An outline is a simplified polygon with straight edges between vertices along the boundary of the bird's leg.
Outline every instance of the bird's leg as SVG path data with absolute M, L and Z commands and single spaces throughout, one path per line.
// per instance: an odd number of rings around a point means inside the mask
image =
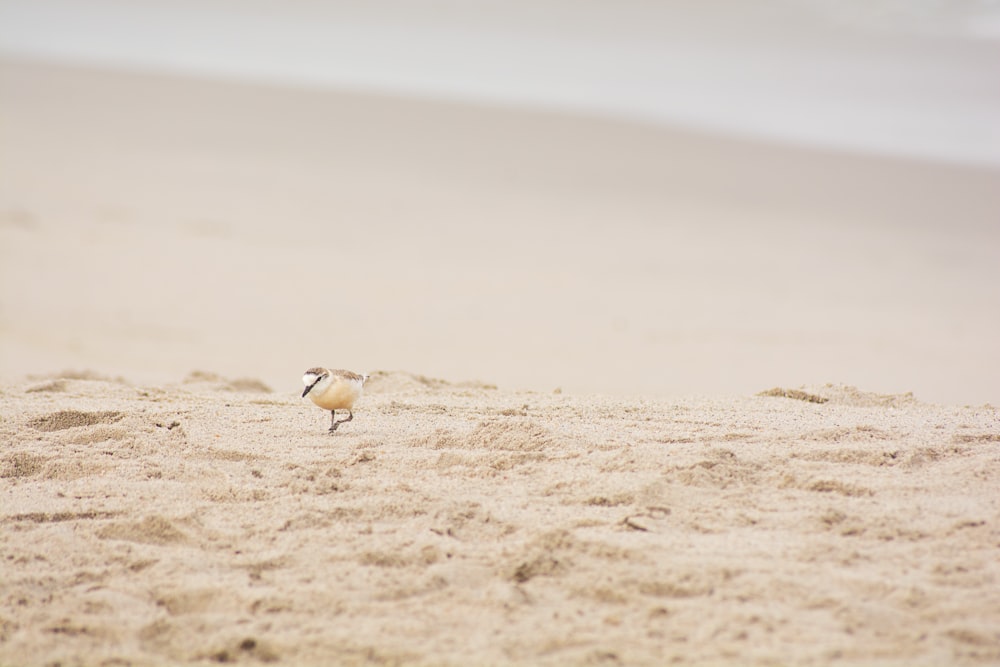
M 337 428 L 340 422 L 336 422 L 336 411 L 331 409 L 331 425 L 329 429 L 329 433 L 334 433 Z
M 339 424 L 351 421 L 353 418 L 353 413 L 350 409 L 349 412 L 349 416 L 346 418 L 338 421 L 332 426 L 331 431 L 335 429 Z

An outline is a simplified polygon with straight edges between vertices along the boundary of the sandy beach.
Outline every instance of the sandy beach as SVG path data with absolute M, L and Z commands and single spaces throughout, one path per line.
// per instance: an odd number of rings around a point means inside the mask
M 272 392 L 258 380 L 227 380 L 203 371 L 175 384 L 153 387 L 91 377 L 47 377 L 2 386 L 2 400 L 0 665 L 307 664 L 752 664 L 895 665 L 996 664 L 1000 659 L 998 584 L 1000 413 L 994 408 L 934 407 L 907 395 L 879 395 L 836 385 L 773 394 L 659 401 L 500 390 L 477 383 L 458 385 L 405 373 L 374 373 L 353 421 L 329 436 L 328 415 L 291 395 Z
M 217 664 L 360 665 L 1000 665 L 1000 373 L 1000 170 L 994 167 L 798 146 L 597 117 L 433 100 L 56 65 L 9 58 L 0 62 L 0 666 Z M 318 364 L 372 374 L 353 421 L 328 436 L 329 415 L 299 397 L 301 372 Z
M 203 367 L 230 377 L 257 376 L 277 390 L 293 391 L 302 370 L 318 364 L 357 369 L 394 368 L 455 380 L 482 379 L 506 388 L 660 396 L 756 392 L 762 387 L 839 382 L 885 393 L 913 392 L 923 400 L 954 404 L 1000 403 L 1000 225 L 1000 169 L 841 153 L 592 118 L 409 99 L 7 62 L 0 69 L 0 171 L 0 351 L 5 378 L 83 368 L 156 385 Z

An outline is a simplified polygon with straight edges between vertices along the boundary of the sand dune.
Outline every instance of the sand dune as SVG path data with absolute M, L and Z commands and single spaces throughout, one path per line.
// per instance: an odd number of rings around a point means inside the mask
M 927 665 L 1000 663 L 998 580 L 1000 424 L 1000 380 L 999 172 L 995 169 L 819 150 L 597 118 L 5 61 L 0 71 L 0 665 L 327 664 L 758 664 Z M 401 368 L 425 373 L 374 372 L 352 422 L 328 437 L 329 415 L 299 399 L 298 373 L 318 364 L 354 369 Z
M 1000 611 L 996 606 L 1000 416 L 996 409 L 931 406 L 910 395 L 879 395 L 844 386 L 789 388 L 775 395 L 648 400 L 501 390 L 479 383 L 456 384 L 407 373 L 375 373 L 351 423 L 328 437 L 326 414 L 289 393 L 270 391 L 262 382 L 198 372 L 175 384 L 148 387 L 82 372 L 10 382 L 0 387 L 0 582 L 0 665 L 225 663 L 340 664 L 995 664 L 1000 658 Z

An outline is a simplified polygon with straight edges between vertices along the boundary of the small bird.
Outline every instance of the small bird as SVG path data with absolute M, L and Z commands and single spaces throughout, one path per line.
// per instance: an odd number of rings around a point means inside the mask
M 331 425 L 328 433 L 333 434 L 339 425 L 353 419 L 353 405 L 360 397 L 363 391 L 363 386 L 370 376 L 343 370 L 315 367 L 307 370 L 302 379 L 306 387 L 302 394 L 302 398 L 308 395 L 317 406 L 331 411 Z M 336 413 L 337 409 L 348 410 L 349 415 L 346 419 L 336 420 Z

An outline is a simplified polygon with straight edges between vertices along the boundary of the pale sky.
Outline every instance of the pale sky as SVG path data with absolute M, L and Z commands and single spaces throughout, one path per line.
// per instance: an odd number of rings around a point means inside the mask
M 268 0 L 35 0 L 0 4 L 0 53 L 73 63 L 169 71 L 264 82 L 383 92 L 599 114 L 846 149 L 1000 165 L 1000 2 L 771 0 L 767 2 L 661 3 L 539 0 L 535 2 L 396 0 L 389 2 L 322 3 Z

